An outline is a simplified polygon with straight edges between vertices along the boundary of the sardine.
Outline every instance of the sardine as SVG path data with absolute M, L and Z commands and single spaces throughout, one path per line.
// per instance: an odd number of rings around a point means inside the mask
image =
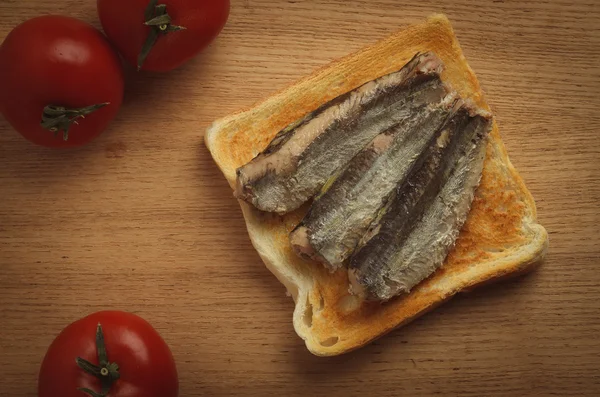
M 466 105 L 454 117 L 424 163 L 404 184 L 400 185 L 372 224 L 349 261 L 348 268 L 352 292 L 363 296 L 369 300 L 388 300 L 394 296 L 406 293 L 440 267 L 456 240 L 470 209 L 475 190 L 479 183 L 485 157 L 487 137 L 492 125 L 491 114 Z
M 300 255 L 322 262 L 332 270 L 336 270 L 344 265 L 344 261 L 353 253 L 357 245 L 380 210 L 397 186 L 405 181 L 414 169 L 419 167 L 427 159 L 428 147 L 434 146 L 442 133 L 443 125 L 459 107 L 456 98 L 456 93 L 451 93 L 442 102 L 434 106 L 426 106 L 410 115 L 405 120 L 374 138 L 372 142 L 356 155 L 341 173 L 332 177 L 314 201 L 307 215 L 291 234 L 290 239 L 293 247 Z
M 248 163 L 237 170 L 236 196 L 252 204 L 260 210 L 283 214 L 298 208 L 316 195 L 330 176 L 343 166 L 377 135 L 409 117 L 418 109 L 425 105 L 438 102 L 444 97 L 448 90 L 440 77 L 444 63 L 434 54 L 430 52 L 417 55 L 400 70 L 369 82 L 325 104 L 279 132 L 265 150 Z

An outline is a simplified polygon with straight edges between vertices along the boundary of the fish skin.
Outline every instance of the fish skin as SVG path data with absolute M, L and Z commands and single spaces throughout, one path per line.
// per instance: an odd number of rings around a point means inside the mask
M 427 148 L 434 145 L 442 131 L 442 127 L 453 113 L 460 108 L 456 101 L 457 93 L 451 93 L 439 103 L 426 106 L 409 116 L 406 120 L 376 136 L 338 175 L 334 175 L 316 198 L 304 219 L 290 235 L 292 247 L 301 255 L 321 262 L 334 271 L 344 266 L 344 262 L 352 253 L 387 199 L 402 182 L 408 178 L 412 170 L 419 167 L 428 152 Z
M 459 132 L 451 140 L 447 148 L 440 148 L 404 186 L 399 186 L 395 195 L 384 208 L 378 220 L 373 223 L 349 261 L 349 276 L 352 292 L 370 300 L 386 301 L 397 295 L 406 293 L 440 267 L 453 245 L 468 214 L 475 191 L 481 177 L 488 135 L 492 125 L 492 118 L 488 113 L 474 110 L 471 105 L 458 112 L 457 117 L 464 117 L 468 111 L 468 124 L 462 128 L 458 122 Z
M 440 74 L 443 69 L 443 63 L 435 54 L 428 52 L 423 54 L 418 54 L 400 70 L 371 81 L 356 89 L 338 97 L 293 123 L 278 133 L 266 149 L 247 164 L 238 169 L 235 196 L 252 204 L 259 210 L 283 214 L 298 208 L 317 194 L 330 175 L 344 165 L 376 135 L 396 123 L 415 108 L 445 94 L 449 88 L 441 81 Z M 331 148 L 336 148 L 336 156 L 331 156 Z

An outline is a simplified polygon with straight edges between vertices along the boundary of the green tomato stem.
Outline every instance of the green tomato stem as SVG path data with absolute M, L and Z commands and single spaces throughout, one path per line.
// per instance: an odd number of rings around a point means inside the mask
M 151 0 L 145 10 L 145 25 L 151 28 L 145 42 L 142 47 L 141 51 L 138 56 L 137 63 L 138 72 L 141 69 L 145 61 L 158 39 L 159 35 L 165 35 L 171 32 L 187 29 L 184 26 L 171 25 L 171 16 L 167 13 L 165 4 L 157 4 L 159 0 Z
M 95 365 L 79 357 L 76 358 L 77 365 L 83 370 L 89 374 L 94 376 L 100 380 L 102 389 L 99 393 L 88 388 L 78 388 L 78 390 L 88 394 L 92 397 L 106 397 L 108 394 L 114 382 L 115 382 L 120 378 L 119 367 L 117 363 L 111 363 L 109 362 L 102 329 L 100 322 L 97 327 L 96 336 L 96 346 L 99 365 Z
M 63 140 L 67 141 L 68 139 L 69 129 L 72 124 L 78 124 L 77 120 L 86 116 L 101 108 L 110 104 L 111 103 L 107 102 L 80 108 L 70 109 L 62 106 L 48 105 L 44 107 L 40 124 L 43 128 L 52 132 L 57 136 L 59 132 L 63 131 Z

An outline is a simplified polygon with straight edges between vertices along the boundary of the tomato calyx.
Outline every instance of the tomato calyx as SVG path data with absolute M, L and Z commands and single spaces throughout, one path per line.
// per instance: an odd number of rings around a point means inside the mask
M 187 29 L 184 26 L 171 25 L 171 18 L 166 9 L 166 4 L 157 4 L 159 0 L 151 0 L 145 10 L 145 20 L 144 24 L 151 28 L 147 38 L 138 57 L 137 66 L 138 71 L 140 70 L 147 57 L 160 35 L 165 35 L 171 32 Z
M 109 105 L 109 102 L 93 105 L 81 108 L 72 109 L 66 108 L 62 106 L 50 105 L 45 106 L 42 113 L 42 119 L 40 124 L 43 128 L 52 132 L 53 132 L 56 137 L 61 130 L 63 133 L 63 140 L 67 141 L 68 139 L 69 129 L 72 124 L 78 124 L 77 120 L 82 119 L 86 116 L 103 107 Z
M 96 346 L 99 365 L 93 364 L 86 360 L 79 357 L 76 358 L 77 365 L 86 372 L 100 379 L 102 388 L 101 392 L 99 393 L 88 388 L 78 388 L 78 390 L 88 394 L 92 397 L 106 397 L 113 383 L 117 381 L 120 377 L 119 368 L 118 363 L 109 363 L 102 328 L 100 322 L 97 327 L 96 336 Z

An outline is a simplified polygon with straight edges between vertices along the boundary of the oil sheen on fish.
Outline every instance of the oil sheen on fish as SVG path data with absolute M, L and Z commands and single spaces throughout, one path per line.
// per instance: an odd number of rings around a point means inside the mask
M 346 168 L 329 180 L 313 203 L 307 215 L 292 233 L 290 237 L 292 245 L 300 255 L 323 262 L 333 271 L 345 265 L 344 261 L 350 256 L 381 208 L 399 184 L 403 183 L 427 158 L 430 147 L 435 146 L 444 130 L 443 126 L 460 107 L 456 99 L 456 93 L 451 93 L 438 104 L 423 107 L 408 116 L 398 124 L 380 134 L 350 161 Z
M 330 176 L 344 165 L 378 134 L 399 123 L 424 105 L 439 102 L 448 90 L 439 77 L 444 63 L 434 54 L 429 52 L 418 54 L 400 70 L 369 82 L 327 103 L 279 132 L 266 149 L 251 161 L 237 170 L 236 196 L 252 204 L 260 210 L 283 214 L 298 208 L 316 195 Z
M 479 183 L 484 162 L 487 138 L 492 124 L 491 116 L 482 110 L 477 111 L 471 106 L 464 106 L 456 114 L 422 165 L 404 184 L 400 185 L 372 224 L 349 261 L 349 277 L 352 291 L 370 300 L 387 300 L 399 294 L 406 293 L 440 267 L 456 239 L 469 211 L 475 190 Z

